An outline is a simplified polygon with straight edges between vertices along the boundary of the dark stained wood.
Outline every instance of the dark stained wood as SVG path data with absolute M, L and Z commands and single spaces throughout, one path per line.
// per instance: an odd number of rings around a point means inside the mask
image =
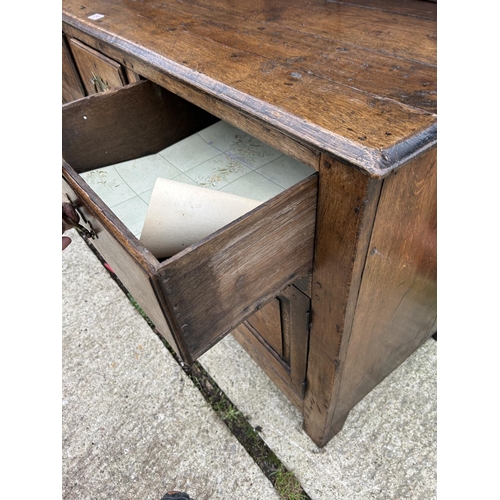
M 81 98 L 85 96 L 85 91 L 77 69 L 74 63 L 73 58 L 64 34 L 62 34 L 62 100 L 64 104 Z
M 282 357 L 285 362 L 290 366 L 291 338 L 292 323 L 291 316 L 291 311 L 292 307 L 289 295 L 284 291 L 278 298 L 280 305 L 280 314 L 282 334 Z
M 133 237 L 99 199 L 80 178 L 80 191 L 86 191 L 83 202 L 94 206 L 94 212 L 102 215 L 101 226 L 108 224 L 107 228 L 146 269 L 154 283 L 159 283 L 161 291 L 157 290 L 159 305 L 176 340 L 176 344 L 184 359 L 189 362 L 197 357 L 286 285 L 310 272 L 312 267 L 317 185 L 317 175 L 312 176 L 260 206 L 252 212 L 161 264 Z M 76 164 L 77 172 L 155 152 L 201 128 L 204 120 L 213 121 L 213 117 L 147 80 L 116 90 L 88 97 L 63 106 L 63 158 Z
M 298 280 L 297 280 L 293 283 L 295 287 L 302 291 L 302 292 L 310 298 L 311 296 L 311 284 L 312 276 L 311 274 L 307 276 Z
M 155 324 L 159 331 L 186 362 L 190 363 L 218 341 L 276 293 L 299 276 L 310 271 L 312 264 L 317 183 L 317 175 L 312 176 L 267 202 L 198 244 L 194 245 L 161 264 L 153 257 L 68 164 L 63 162 L 63 191 L 78 208 L 97 234 L 97 238 L 91 242 L 111 266 L 125 286 Z M 282 266 L 280 258 L 288 263 Z
M 316 146 L 329 142 L 334 145 L 337 154 L 353 162 L 361 160 L 372 175 L 385 168 L 386 159 L 380 153 L 394 140 L 402 141 L 411 129 L 412 135 L 421 133 L 435 121 L 434 116 L 421 110 L 402 105 L 390 99 L 378 98 L 349 87 L 305 73 L 291 71 L 289 67 L 277 64 L 273 67 L 272 78 L 281 82 L 278 87 L 269 85 L 269 75 L 262 59 L 252 54 L 241 53 L 236 57 L 230 57 L 235 52 L 221 44 L 206 39 L 195 53 L 190 46 L 187 37 L 179 35 L 173 55 L 179 54 L 183 60 L 200 72 L 213 78 L 222 72 L 230 83 L 230 89 L 223 91 L 239 100 L 238 91 L 246 96 L 251 95 L 254 86 L 258 85 L 259 113 L 267 117 L 273 113 L 275 107 L 287 132 L 299 132 L 301 137 Z M 214 52 L 221 56 L 218 64 L 209 62 Z M 315 109 L 314 126 L 309 121 L 308 113 Z M 291 112 L 301 119 L 298 125 L 292 118 Z M 386 155 L 390 156 L 391 152 L 387 150 Z M 335 134 L 329 133 L 334 128 Z
M 274 29 L 282 25 L 298 34 L 306 33 L 322 37 L 329 41 L 335 41 L 365 48 L 371 51 L 394 55 L 400 58 L 436 65 L 436 47 L 430 33 L 435 36 L 435 19 L 427 19 L 423 17 L 416 19 L 412 16 L 392 10 L 392 12 L 380 9 L 366 9 L 363 5 L 339 2 L 310 1 L 306 3 L 300 0 L 290 1 L 284 0 L 245 2 L 236 8 L 226 0 L 191 0 L 188 6 L 181 5 L 178 7 L 192 16 L 190 6 L 206 8 L 205 15 L 210 9 L 221 20 L 232 14 L 244 24 L 252 20 Z M 163 7 L 170 5 L 166 2 Z
M 121 65 L 93 49 L 83 44 L 79 41 L 75 39 L 70 39 L 70 46 L 76 65 L 78 69 L 87 93 L 89 95 L 103 91 L 94 82 L 96 77 L 100 78 L 105 85 L 105 89 L 112 89 L 124 86 L 127 82 L 123 69 Z
M 412 0 L 327 0 L 330 2 L 334 2 L 352 4 L 358 5 L 367 8 L 374 8 L 382 10 L 421 17 L 436 21 L 437 19 L 437 9 L 435 3 L 428 3 L 425 5 L 421 5 L 421 1 L 416 4 L 416 2 Z M 435 2 L 438 0 L 429 0 L 429 2 Z M 425 2 L 427 0 L 421 0 Z
M 127 78 L 128 83 L 133 83 L 138 82 L 141 80 L 140 75 L 137 74 L 137 73 L 126 67 L 124 67 L 124 72 Z
M 282 338 L 283 334 L 281 324 L 280 303 L 277 298 L 274 298 L 266 304 L 265 304 L 247 319 L 248 324 L 263 335 L 267 342 L 278 355 L 283 358 L 283 351 Z
M 318 209 L 318 223 L 312 301 L 313 313 L 308 371 L 308 391 L 304 404 L 305 430 L 320 447 L 340 430 L 351 408 L 435 332 L 436 311 L 436 170 L 434 150 L 416 159 L 404 169 L 383 181 L 368 184 L 353 172 L 333 183 L 343 191 L 329 192 L 324 200 L 320 186 Z M 339 227 L 346 239 L 339 248 L 329 248 L 320 241 L 337 241 Z M 331 176 L 335 168 L 319 171 Z M 324 290 L 323 284 L 328 281 L 332 284 Z
M 295 393 L 299 395 L 303 398 L 305 390 L 305 384 L 308 355 L 308 349 L 310 318 L 310 311 L 311 303 L 310 298 L 294 286 L 290 286 L 283 291 L 280 297 L 286 297 L 288 302 L 289 308 L 288 312 L 289 318 L 289 354 L 288 358 L 290 367 L 291 382 L 291 386 Z
M 342 365 L 339 358 L 341 349 L 347 342 L 354 313 L 359 286 L 380 189 L 381 181 L 373 180 L 346 166 L 329 158 L 324 158 L 319 172 L 323 183 L 319 187 L 315 256 L 312 283 L 312 310 L 307 377 L 308 385 L 304 406 L 304 429 L 318 446 L 324 446 L 330 439 L 336 423 L 333 419 L 336 396 L 341 378 Z
M 95 47 L 122 58 L 130 68 L 172 90 L 176 85 L 191 93 L 190 100 L 205 100 L 206 109 L 220 117 L 230 108 L 277 133 L 330 154 L 363 170 L 373 177 L 383 177 L 436 143 L 436 116 L 431 112 L 435 107 L 435 20 L 407 13 L 408 2 L 401 13 L 395 12 L 394 4 L 387 10 L 340 3 L 312 2 L 306 6 L 301 1 L 236 3 L 223 1 L 178 3 L 172 0 L 157 4 L 133 2 L 94 2 L 93 8 L 102 10 L 106 17 L 92 22 L 83 13 L 81 2 L 65 0 L 63 6 L 64 29 L 88 43 L 92 38 Z M 414 2 L 410 5 L 417 11 L 424 2 Z
M 192 87 L 179 82 L 177 78 L 173 78 L 138 59 L 131 59 L 128 55 L 125 60 L 122 53 L 113 46 L 97 42 L 91 37 L 75 30 L 69 26 L 66 26 L 66 31 L 74 34 L 78 32 L 78 36 L 90 44 L 94 44 L 123 63 L 127 63 L 134 67 L 141 75 L 182 97 L 203 109 L 243 130 L 284 153 L 318 170 L 319 166 L 319 153 L 313 149 L 302 140 L 296 136 L 292 138 L 278 130 L 270 127 L 258 119 L 226 105 L 221 101 L 208 94 L 199 92 Z
M 314 174 L 260 206 L 206 239 L 173 256 L 159 267 L 160 283 L 168 303 L 168 319 L 172 330 L 181 332 L 194 359 L 199 356 L 250 315 L 260 306 L 272 298 L 276 292 L 309 272 L 312 267 L 317 191 L 317 174 Z
M 349 87 L 396 100 L 406 105 L 420 108 L 436 113 L 436 66 L 377 54 L 358 44 L 346 44 L 331 36 L 328 47 L 324 38 L 290 29 L 281 23 L 265 27 L 251 17 L 244 20 L 228 11 L 221 16 L 220 10 L 215 10 L 213 3 L 201 5 L 191 3 L 163 4 L 162 8 L 169 10 L 169 22 L 181 24 L 191 34 L 211 40 L 233 49 L 233 57 L 238 57 L 239 53 L 254 53 L 269 60 L 263 63 L 262 72 L 269 74 L 276 70 L 277 65 L 283 65 L 303 74 L 311 74 Z
M 63 32 L 111 59 L 112 63 L 150 80 L 63 106 L 64 158 L 80 171 L 159 151 L 219 117 L 317 170 L 317 174 L 167 261 L 160 264 L 102 203 L 68 165 L 68 182 L 89 214 L 98 218 L 97 227 L 116 248 L 108 254 L 122 274 L 133 268 L 128 282 L 136 287 L 186 363 L 203 353 L 237 325 L 232 334 L 304 415 L 304 430 L 322 447 L 340 430 L 353 406 L 436 330 L 436 12 L 435 3 L 413 0 L 256 0 L 252 2 L 217 0 L 126 2 L 115 0 L 63 0 Z M 87 19 L 94 11 L 105 15 L 98 22 Z
M 437 295 L 436 242 L 436 149 L 414 161 L 404 169 L 384 181 L 357 303 L 357 312 L 353 324 L 348 347 L 342 361 L 345 366 L 333 420 L 348 411 L 435 332 Z
M 215 122 L 216 118 L 184 100 L 148 81 L 142 81 L 123 88 L 92 96 L 68 104 L 63 107 L 62 128 L 63 132 L 63 157 L 77 172 L 81 172 L 155 153 Z

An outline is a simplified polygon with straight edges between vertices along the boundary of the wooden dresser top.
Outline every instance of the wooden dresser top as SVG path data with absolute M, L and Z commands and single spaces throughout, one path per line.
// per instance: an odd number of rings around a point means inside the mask
M 437 140 L 436 111 L 437 36 L 436 3 L 419 0 L 254 0 L 248 2 L 235 0 L 63 0 L 63 22 L 106 45 L 118 48 L 122 53 L 206 94 L 319 151 L 327 152 L 375 177 L 383 177 L 415 156 L 434 146 Z M 103 16 L 96 20 L 92 19 L 95 13 Z

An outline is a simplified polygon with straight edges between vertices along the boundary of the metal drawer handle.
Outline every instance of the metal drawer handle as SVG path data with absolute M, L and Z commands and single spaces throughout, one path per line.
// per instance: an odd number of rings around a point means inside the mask
M 79 234 L 86 239 L 94 239 L 98 238 L 97 233 L 92 229 L 92 225 L 89 220 L 88 222 L 79 209 L 74 205 L 68 197 L 69 202 L 78 214 L 82 220 L 90 226 L 90 229 L 85 228 L 84 226 L 73 220 L 69 217 L 62 211 L 62 217 L 65 223 L 72 228 L 76 229 Z

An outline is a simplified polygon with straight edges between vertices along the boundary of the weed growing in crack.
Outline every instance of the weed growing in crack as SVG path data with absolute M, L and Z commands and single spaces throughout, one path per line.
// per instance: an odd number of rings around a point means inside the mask
M 293 474 L 280 466 L 276 472 L 272 474 L 274 477 L 274 485 L 283 500 L 305 500 L 309 498 L 303 491 L 299 483 Z
M 260 426 L 252 427 L 245 416 L 237 409 L 202 366 L 196 361 L 190 367 L 183 362 L 169 344 L 157 330 L 152 322 L 121 282 L 117 276 L 108 269 L 112 277 L 166 348 L 199 390 L 213 409 L 256 463 L 278 492 L 282 500 L 311 500 L 302 488 L 293 473 L 287 470 L 276 455 L 266 444 L 259 434 L 261 430 Z M 86 242 L 89 247 L 104 266 L 104 260 L 90 242 Z

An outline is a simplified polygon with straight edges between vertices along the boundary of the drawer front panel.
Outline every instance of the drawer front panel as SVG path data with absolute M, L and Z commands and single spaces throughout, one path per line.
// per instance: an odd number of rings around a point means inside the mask
M 121 87 L 127 84 L 126 77 L 122 66 L 118 63 L 82 43 L 75 39 L 70 39 L 70 46 L 84 85 L 86 90 L 89 95 L 115 88 Z

